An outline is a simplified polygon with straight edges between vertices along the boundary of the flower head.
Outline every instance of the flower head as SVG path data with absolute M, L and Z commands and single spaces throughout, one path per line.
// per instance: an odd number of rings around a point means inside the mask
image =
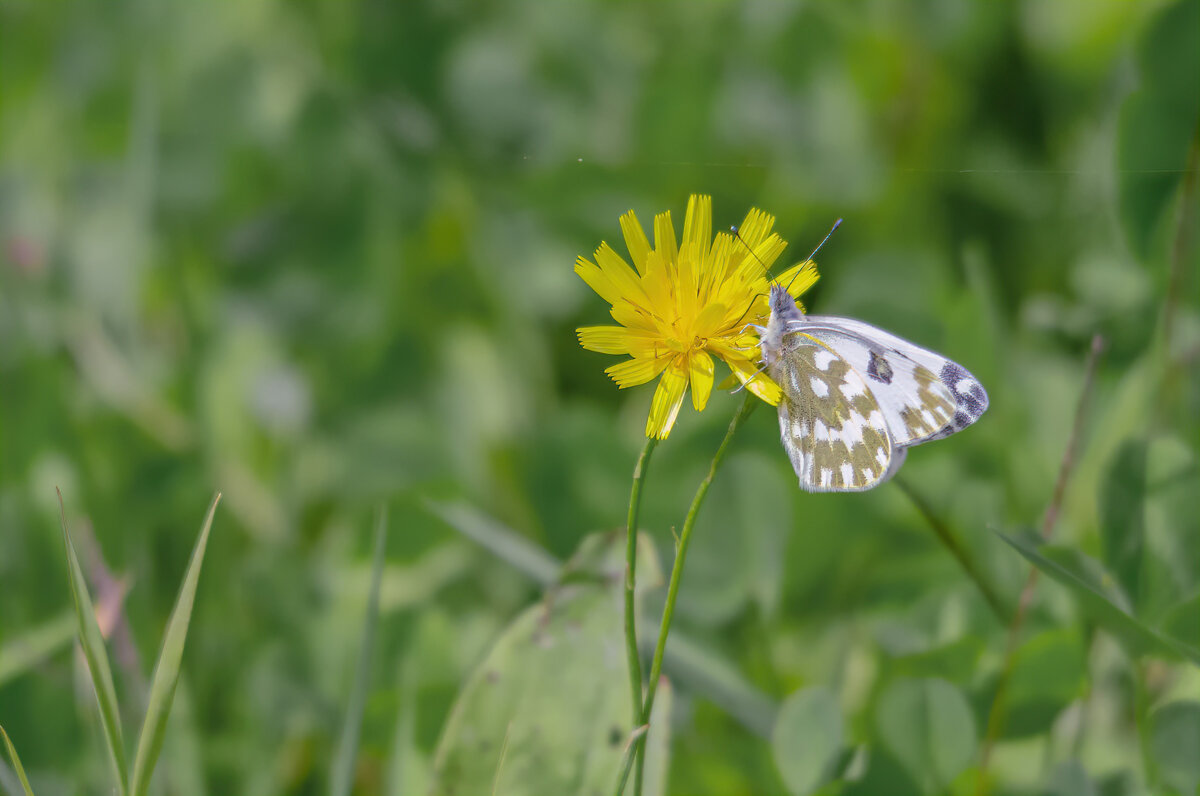
M 669 211 L 655 216 L 653 249 L 632 210 L 621 216 L 620 222 L 633 268 L 604 241 L 594 253 L 595 263 L 579 256 L 574 271 L 611 306 L 611 314 L 618 326 L 589 326 L 576 329 L 581 346 L 589 350 L 631 357 L 605 370 L 621 388 L 644 384 L 660 376 L 645 429 L 647 437 L 667 438 L 690 384 L 694 409 L 703 410 L 710 396 L 714 379 L 714 355 L 729 366 L 733 378 L 768 403 L 777 404 L 781 390 L 758 366 L 758 339 L 750 324 L 763 324 L 769 314 L 767 270 L 787 246 L 772 230 L 775 218 L 757 209 L 751 209 L 736 236 L 722 231 L 712 238 L 711 197 L 692 194 L 687 207 L 682 240 L 678 244 Z M 775 277 L 796 298 L 813 285 L 819 276 L 811 259 L 793 267 Z

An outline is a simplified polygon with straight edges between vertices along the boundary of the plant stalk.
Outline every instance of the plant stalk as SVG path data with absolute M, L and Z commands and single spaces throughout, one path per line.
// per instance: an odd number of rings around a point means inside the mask
M 708 473 L 699 486 L 688 512 L 676 546 L 676 554 L 670 577 L 667 596 L 646 690 L 646 694 L 641 713 L 641 725 L 649 724 L 662 667 L 669 632 L 690 540 L 701 507 L 718 470 L 723 462 L 734 434 L 758 404 L 760 400 L 748 393 L 742 404 L 735 413 L 725 436 L 715 453 Z M 626 756 L 616 791 L 617 796 L 621 796 L 635 758 L 638 765 L 634 785 L 634 796 L 640 796 L 645 752 L 646 732 L 634 741 L 632 754 Z
M 636 580 L 636 558 L 639 516 L 642 490 L 649 461 L 658 441 L 655 437 L 649 437 L 639 456 L 633 475 L 627 519 L 626 564 L 624 599 L 624 625 L 632 704 L 632 721 L 635 726 L 640 723 L 642 702 L 642 675 L 637 643 L 635 594 Z

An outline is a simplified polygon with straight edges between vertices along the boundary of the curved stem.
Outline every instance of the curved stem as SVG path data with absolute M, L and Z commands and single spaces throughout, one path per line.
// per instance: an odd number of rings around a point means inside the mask
M 693 529 L 701 507 L 717 471 L 722 464 L 733 436 L 742 423 L 759 403 L 759 399 L 748 393 L 742 404 L 736 412 L 724 437 L 714 456 L 707 475 L 700 484 L 688 512 L 676 546 L 676 554 L 670 577 L 667 596 L 641 713 L 641 724 L 648 726 L 662 668 L 664 653 L 676 602 L 684 564 Z M 645 751 L 646 732 L 635 740 L 632 754 L 626 756 L 616 792 L 618 796 L 623 792 L 633 761 L 637 759 L 639 776 L 635 778 L 634 795 L 639 796 L 641 789 L 641 775 Z
M 1014 670 L 1021 631 L 1025 617 L 1031 604 L 1039 570 L 1031 567 L 1018 601 L 1016 612 L 1008 629 L 1004 660 L 990 710 L 978 766 L 976 792 L 978 796 L 986 796 L 989 785 L 987 773 L 993 747 L 997 741 L 1004 725 L 1008 687 Z M 1062 459 L 1051 500 L 1043 517 L 1041 532 L 1043 541 L 1049 542 L 1057 521 L 1069 479 L 1073 472 L 1090 398 L 1093 390 L 1099 359 L 1104 347 L 1104 340 L 1098 333 L 1093 338 L 1086 363 L 1084 379 L 1067 446 Z
M 892 480 L 909 499 L 934 532 L 938 539 L 958 563 L 965 573 L 973 582 L 1000 623 L 1005 624 L 1009 622 L 1012 614 L 991 583 L 966 552 L 952 530 L 934 511 L 927 501 L 901 476 L 897 475 Z
M 641 492 L 650 457 L 658 440 L 653 437 L 647 439 L 634 469 L 627 520 L 626 561 L 626 574 L 624 588 L 624 624 L 632 703 L 632 720 L 635 726 L 640 722 L 642 698 L 642 676 L 637 643 L 635 599 L 636 573 L 636 554 Z

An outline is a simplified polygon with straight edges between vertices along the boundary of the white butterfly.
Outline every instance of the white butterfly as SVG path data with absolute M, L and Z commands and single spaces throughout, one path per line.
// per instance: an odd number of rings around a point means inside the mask
M 884 482 L 900 468 L 907 447 L 947 436 L 977 421 L 989 404 L 983 386 L 961 366 L 935 353 L 861 321 L 841 317 L 805 315 L 782 285 L 772 284 L 770 296 L 771 315 L 766 327 L 757 326 L 764 367 L 784 393 L 778 408 L 782 441 L 803 489 L 814 492 L 867 490 Z

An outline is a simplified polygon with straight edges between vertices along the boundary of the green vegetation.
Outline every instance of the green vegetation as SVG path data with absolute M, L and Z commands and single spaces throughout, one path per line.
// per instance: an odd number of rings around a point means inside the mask
M 1179 794 L 1200 788 L 1200 235 L 1200 0 L 986 3 L 540 3 L 48 3 L 0 2 L 0 728 L 0 794 L 610 793 L 644 741 L 643 794 Z M 970 430 L 911 451 L 899 480 L 862 494 L 809 495 L 797 489 L 771 410 L 745 416 L 694 518 L 687 510 L 743 397 L 715 389 L 703 413 L 688 406 L 646 463 L 637 494 L 637 653 L 624 637 L 625 526 L 653 385 L 619 391 L 602 371 L 617 360 L 580 349 L 575 328 L 608 322 L 607 307 L 571 270 L 604 239 L 624 254 L 618 215 L 670 210 L 680 230 L 689 193 L 711 194 L 717 231 L 762 207 L 789 244 L 777 267 L 801 260 L 839 216 L 846 220 L 817 258 L 822 278 L 803 298 L 813 312 L 859 317 L 958 360 L 987 386 L 992 407 Z M 635 728 L 630 669 L 650 675 L 675 551 L 686 524 L 688 547 L 649 731 Z

